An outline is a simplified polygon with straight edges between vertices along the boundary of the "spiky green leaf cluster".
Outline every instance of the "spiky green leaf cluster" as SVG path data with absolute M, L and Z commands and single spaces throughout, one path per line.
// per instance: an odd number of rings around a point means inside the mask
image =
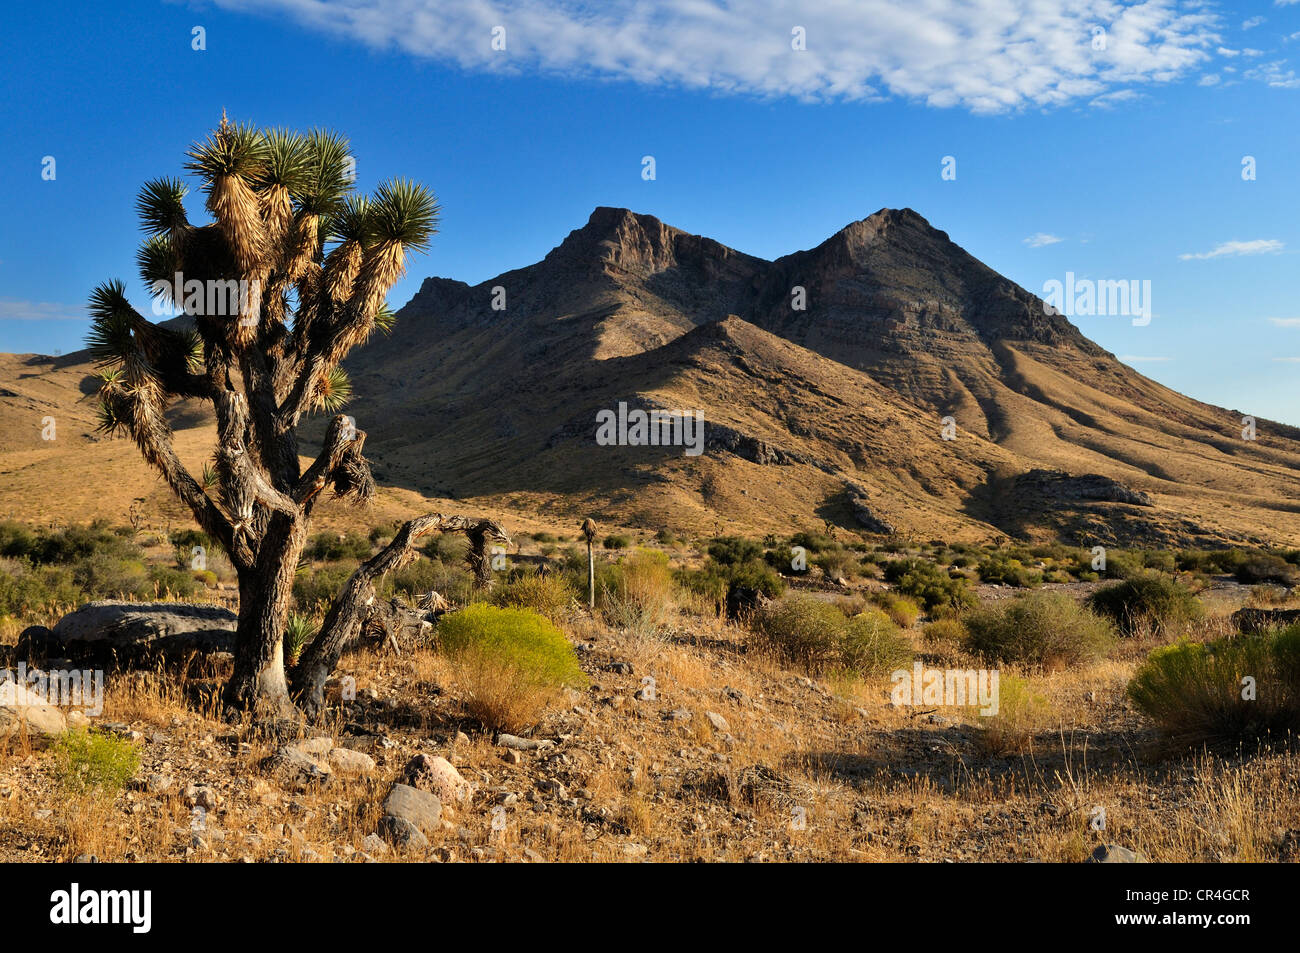
M 408 249 L 422 251 L 427 249 L 432 236 L 437 230 L 440 207 L 433 192 L 424 185 L 403 178 L 387 180 L 377 188 L 370 208 L 369 231 L 375 242 L 399 242 Z

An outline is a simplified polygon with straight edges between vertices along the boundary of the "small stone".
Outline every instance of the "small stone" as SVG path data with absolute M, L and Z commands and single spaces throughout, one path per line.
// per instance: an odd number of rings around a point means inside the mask
M 421 754 L 414 757 L 406 766 L 403 772 L 402 781 L 411 787 L 434 794 L 439 801 L 455 804 L 465 803 L 473 796 L 474 786 L 462 776 L 456 768 L 445 758 Z
M 388 854 L 389 850 L 388 844 L 377 834 L 372 833 L 367 835 L 362 842 L 362 849 L 365 853 L 373 855 L 382 856 Z
M 1105 844 L 1097 847 L 1089 858 L 1088 863 L 1146 863 L 1146 858 L 1140 853 L 1119 845 Z
M 367 775 L 374 771 L 376 766 L 375 762 L 369 755 L 350 749 L 337 747 L 330 750 L 327 756 L 328 764 L 342 775 L 354 776 Z
M 726 719 L 721 715 L 712 711 L 706 711 L 705 716 L 715 731 L 722 733 L 729 733 L 730 727 Z

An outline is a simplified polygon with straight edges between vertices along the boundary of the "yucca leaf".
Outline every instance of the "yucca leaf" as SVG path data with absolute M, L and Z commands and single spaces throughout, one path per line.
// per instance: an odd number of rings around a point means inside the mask
M 369 218 L 371 235 L 376 242 L 396 242 L 409 249 L 425 251 L 432 236 L 437 230 L 440 208 L 433 192 L 424 185 L 405 179 L 393 179 L 383 183 L 376 189 Z
M 306 168 L 302 183 L 294 198 L 303 212 L 326 217 L 336 211 L 354 188 L 354 162 L 350 156 L 348 139 L 336 133 L 324 130 L 313 130 L 306 137 Z
M 341 409 L 352 396 L 352 384 L 346 371 L 341 367 L 335 365 L 322 379 L 318 388 L 316 404 L 318 408 L 330 413 L 335 413 Z
M 187 153 L 191 160 L 185 164 L 186 170 L 203 177 L 210 186 L 214 180 L 231 175 L 238 176 L 252 182 L 261 175 L 268 159 L 268 148 L 265 136 L 251 124 L 230 123 L 223 120 L 222 125 L 203 142 L 194 144 Z
M 88 308 L 92 324 L 87 336 L 87 345 L 92 355 L 100 365 L 115 364 L 125 360 L 133 354 L 136 348 L 132 330 L 132 310 L 125 297 L 125 284 L 118 279 L 98 286 L 92 291 Z
M 288 129 L 275 128 L 264 132 L 266 151 L 265 161 L 258 179 L 259 186 L 281 186 L 293 194 L 300 191 L 306 183 L 309 169 L 307 139 L 300 133 Z
M 188 191 L 187 187 L 180 179 L 165 177 L 145 182 L 138 195 L 136 206 L 143 230 L 150 235 L 166 234 L 186 228 L 188 224 L 183 200 Z

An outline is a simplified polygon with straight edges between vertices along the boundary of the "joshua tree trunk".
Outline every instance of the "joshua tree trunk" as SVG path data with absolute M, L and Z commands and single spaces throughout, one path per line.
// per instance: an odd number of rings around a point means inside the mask
M 595 607 L 595 583 L 594 560 L 594 542 L 597 531 L 596 525 L 592 519 L 588 518 L 582 525 L 581 529 L 586 538 L 588 561 L 589 608 L 594 611 Z
M 240 608 L 236 637 L 234 669 L 225 689 L 224 700 L 228 706 L 255 711 L 260 714 L 283 715 L 293 708 L 285 676 L 283 650 L 283 633 L 291 606 L 294 575 L 305 541 L 305 526 L 277 513 L 265 536 L 254 568 L 239 571 Z

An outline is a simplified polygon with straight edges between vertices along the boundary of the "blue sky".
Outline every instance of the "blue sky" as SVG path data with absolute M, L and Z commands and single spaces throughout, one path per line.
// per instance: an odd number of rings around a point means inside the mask
M 262 125 L 332 126 L 351 136 L 363 190 L 393 174 L 415 177 L 435 188 L 444 208 L 441 233 L 390 298 L 399 307 L 430 274 L 476 282 L 540 258 L 600 205 L 626 206 L 768 259 L 813 244 L 881 207 L 911 206 L 986 263 L 1038 294 L 1054 278 L 1150 280 L 1154 315 L 1146 327 L 1117 316 L 1074 318 L 1083 332 L 1145 373 L 1185 393 L 1244 412 L 1300 425 L 1300 267 L 1300 0 L 1240 3 L 1074 0 L 1055 11 L 1030 0 L 810 3 L 677 0 L 653 6 L 563 2 L 223 0 L 203 4 L 126 2 L 107 10 L 56 2 L 6 10 L 0 125 L 0 351 L 66 352 L 82 345 L 85 295 L 107 277 L 127 279 L 138 307 L 149 302 L 135 274 L 135 192 L 146 178 L 180 174 L 184 149 L 227 112 Z M 956 179 L 940 177 L 945 155 L 956 158 Z M 491 49 L 495 26 L 505 27 L 505 51 Z M 656 179 L 641 178 L 645 155 L 655 157 Z M 1255 180 L 1241 177 L 1245 156 L 1255 158 Z M 55 158 L 55 179 L 41 178 L 46 156 Z M 193 50 L 194 28 L 202 27 L 206 50 Z

